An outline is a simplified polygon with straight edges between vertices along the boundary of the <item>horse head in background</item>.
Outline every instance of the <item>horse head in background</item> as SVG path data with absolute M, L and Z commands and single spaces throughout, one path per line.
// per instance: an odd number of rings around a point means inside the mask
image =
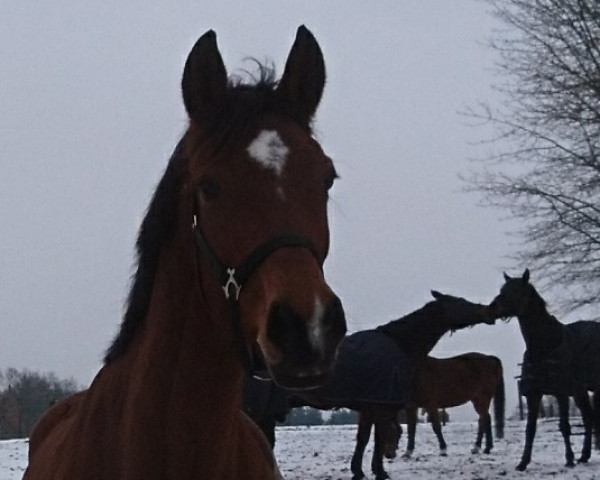
M 274 458 L 262 434 L 239 409 L 244 371 L 253 371 L 252 345 L 257 342 L 272 377 L 286 387 L 302 389 L 321 385 L 331 373 L 338 346 L 346 331 L 343 307 L 324 279 L 322 267 L 330 246 L 327 211 L 328 192 L 337 176 L 332 163 L 312 136 L 311 124 L 325 85 L 325 68 L 320 48 L 309 30 L 300 26 L 279 83 L 265 66 L 257 82 L 249 84 L 229 80 L 212 30 L 201 36 L 186 61 L 181 84 L 190 125 L 179 143 L 156 190 L 137 239 L 138 263 L 121 328 L 105 357 L 105 363 L 88 390 L 54 406 L 40 422 L 32 436 L 26 480 L 107 479 L 278 479 Z

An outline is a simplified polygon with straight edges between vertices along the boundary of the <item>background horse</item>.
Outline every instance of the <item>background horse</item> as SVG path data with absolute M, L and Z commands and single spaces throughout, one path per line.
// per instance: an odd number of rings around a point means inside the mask
M 253 85 L 229 82 L 212 30 L 199 38 L 186 61 L 182 82 L 183 99 L 189 118 L 189 127 L 179 143 L 156 190 L 137 238 L 138 264 L 121 329 L 105 356 L 105 363 L 88 389 L 56 405 L 44 416 L 30 439 L 30 461 L 24 480 L 116 479 L 175 480 L 194 478 L 226 480 L 279 478 L 272 453 L 259 429 L 239 409 L 244 371 L 251 372 L 253 363 L 248 346 L 257 341 L 272 378 L 291 388 L 317 387 L 329 377 L 338 345 L 346 331 L 342 305 L 324 280 L 322 265 L 330 247 L 327 214 L 328 191 L 336 175 L 332 163 L 311 135 L 311 121 L 321 97 L 325 80 L 324 62 L 318 44 L 306 28 L 300 27 L 279 83 L 264 66 L 259 80 Z
M 414 451 L 418 409 L 423 408 L 427 411 L 433 430 L 438 440 L 441 453 L 445 456 L 447 447 L 442 432 L 438 410 L 462 405 L 470 401 L 478 415 L 478 429 L 473 453 L 479 453 L 484 433 L 486 438 L 484 453 L 489 453 L 493 447 L 492 428 L 489 408 L 493 399 L 494 407 L 494 423 L 497 438 L 504 438 L 505 393 L 502 363 L 497 357 L 475 352 L 471 352 L 454 357 L 440 359 L 428 356 L 417 373 L 409 401 L 405 407 L 407 423 L 408 439 L 407 448 L 403 456 L 408 459 Z
M 548 312 L 544 300 L 529 281 L 530 274 L 527 268 L 521 277 L 512 278 L 504 273 L 505 282 L 498 295 L 490 304 L 490 312 L 494 318 L 511 317 L 516 315 L 526 347 L 522 368 L 521 387 L 527 403 L 526 441 L 522 457 L 517 469 L 523 471 L 530 462 L 540 404 L 543 394 L 549 394 L 555 396 L 558 402 L 560 419 L 559 428 L 564 439 L 565 447 L 566 466 L 574 467 L 574 455 L 571 447 L 569 417 L 569 396 L 573 396 L 576 404 L 581 412 L 584 425 L 584 439 L 580 462 L 587 462 L 591 454 L 591 439 L 593 418 L 594 414 L 590 405 L 588 390 L 600 391 L 600 324 L 594 322 L 582 321 L 564 325 Z
M 487 308 L 483 305 L 473 303 L 461 298 L 433 291 L 435 301 L 429 302 L 419 309 L 403 317 L 371 330 L 361 331 L 347 337 L 342 344 L 332 378 L 320 388 L 292 394 L 280 388 L 278 395 L 287 396 L 290 407 L 309 406 L 326 410 L 334 408 L 348 408 L 359 411 L 361 415 L 351 467 L 354 479 L 364 478 L 362 467 L 363 456 L 373 425 L 375 426 L 375 446 L 371 466 L 377 480 L 388 478 L 383 466 L 383 454 L 390 453 L 397 444 L 388 440 L 401 433 L 396 420 L 398 409 L 404 406 L 408 398 L 414 374 L 441 337 L 448 332 L 482 323 L 492 323 L 487 314 Z M 268 437 L 274 438 L 273 432 L 266 432 Z M 376 357 L 377 362 L 371 363 L 372 357 Z

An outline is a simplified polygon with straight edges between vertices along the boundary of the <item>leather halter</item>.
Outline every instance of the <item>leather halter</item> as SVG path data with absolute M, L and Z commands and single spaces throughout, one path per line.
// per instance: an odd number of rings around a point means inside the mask
M 245 283 L 251 275 L 262 263 L 266 258 L 280 248 L 289 247 L 299 247 L 308 249 L 317 260 L 322 269 L 322 259 L 314 245 L 308 238 L 292 233 L 285 233 L 274 236 L 256 248 L 236 267 L 230 267 L 221 262 L 203 236 L 198 223 L 198 216 L 194 213 L 192 228 L 196 245 L 202 255 L 218 278 L 228 305 L 234 338 L 239 357 L 247 375 L 265 379 L 270 377 L 258 372 L 252 352 L 245 339 L 241 325 L 239 306 L 239 295 Z

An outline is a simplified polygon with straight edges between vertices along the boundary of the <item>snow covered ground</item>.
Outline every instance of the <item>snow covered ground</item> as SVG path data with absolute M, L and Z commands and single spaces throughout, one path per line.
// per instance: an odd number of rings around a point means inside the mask
M 497 442 L 491 455 L 473 455 L 469 453 L 475 433 L 475 423 L 450 423 L 445 428 L 449 456 L 443 457 L 439 456 L 434 437 L 428 425 L 419 424 L 417 432 L 417 445 L 413 459 L 406 461 L 398 458 L 384 465 L 392 480 L 483 480 L 502 479 L 545 480 L 549 479 L 570 480 L 600 480 L 600 453 L 594 452 L 589 463 L 570 469 L 564 467 L 564 449 L 556 421 L 539 421 L 533 455 L 533 460 L 526 472 L 517 472 L 514 468 L 520 458 L 524 437 L 524 422 L 507 421 L 506 438 Z M 276 453 L 285 480 L 351 480 L 349 465 L 353 449 L 356 427 L 352 426 L 332 427 L 284 427 L 278 429 Z M 22 440 L 0 442 L 0 480 L 19 480 L 26 466 L 27 442 Z M 364 459 L 363 469 L 369 476 L 372 447 L 370 444 Z M 571 438 L 577 456 L 580 452 L 582 437 L 576 434 Z M 575 434 L 580 432 L 578 418 L 573 420 Z M 404 437 L 401 441 L 401 449 L 405 444 Z
M 21 479 L 27 463 L 27 442 L 24 440 L 10 440 L 6 441 L 0 441 L 0 480 L 13 480 Z

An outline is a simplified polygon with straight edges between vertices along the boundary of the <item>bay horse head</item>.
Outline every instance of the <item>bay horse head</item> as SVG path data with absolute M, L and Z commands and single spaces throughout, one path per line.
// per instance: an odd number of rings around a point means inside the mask
M 402 426 L 398 420 L 397 415 L 388 422 L 380 422 L 376 425 L 382 440 L 382 453 L 384 457 L 390 460 L 396 458 L 400 440 L 403 432 Z
M 438 306 L 443 310 L 443 314 L 440 316 L 445 324 L 452 330 L 459 329 L 483 323 L 488 324 L 494 324 L 494 319 L 490 317 L 487 306 L 480 304 L 471 302 L 463 298 L 442 293 L 432 289 L 431 294 L 435 299 Z
M 530 277 L 530 271 L 526 269 L 521 277 L 512 277 L 503 272 L 505 283 L 501 288 L 499 293 L 492 301 L 489 306 L 490 312 L 494 318 L 506 318 L 518 316 L 526 311 L 534 299 L 543 303 L 543 301 L 529 281 Z
M 270 447 L 261 432 L 241 410 L 243 367 L 252 374 L 256 344 L 274 380 L 289 388 L 313 388 L 327 380 L 346 329 L 343 306 L 324 279 L 323 263 L 329 251 L 328 194 L 336 175 L 332 162 L 312 136 L 311 123 L 324 87 L 325 71 L 320 48 L 308 29 L 300 27 L 279 83 L 268 68 L 260 67 L 260 77 L 251 83 L 229 80 L 212 30 L 203 35 L 194 46 L 184 66 L 181 92 L 190 123 L 174 152 L 152 198 L 137 238 L 137 265 L 120 331 L 107 351 L 104 364 L 88 389 L 55 405 L 41 420 L 32 435 L 25 480 L 65 480 L 75 478 L 143 478 L 147 480 L 194 478 L 232 480 L 241 478 L 252 480 L 281 478 Z
M 311 123 L 325 85 L 325 67 L 320 47 L 308 29 L 300 27 L 279 82 L 274 82 L 266 68 L 262 67 L 261 77 L 254 86 L 229 81 L 213 32 L 209 31 L 197 41 L 186 62 L 182 82 L 183 100 L 191 123 L 185 137 L 187 162 L 186 183 L 193 210 L 195 240 L 198 246 L 202 288 L 230 304 L 230 309 L 239 320 L 238 345 L 243 359 L 257 341 L 271 377 L 286 388 L 310 388 L 322 384 L 331 373 L 337 348 L 347 329 L 342 305 L 325 281 L 322 268 L 329 249 L 329 234 L 327 213 L 328 193 L 337 175 L 332 162 L 311 134 Z

